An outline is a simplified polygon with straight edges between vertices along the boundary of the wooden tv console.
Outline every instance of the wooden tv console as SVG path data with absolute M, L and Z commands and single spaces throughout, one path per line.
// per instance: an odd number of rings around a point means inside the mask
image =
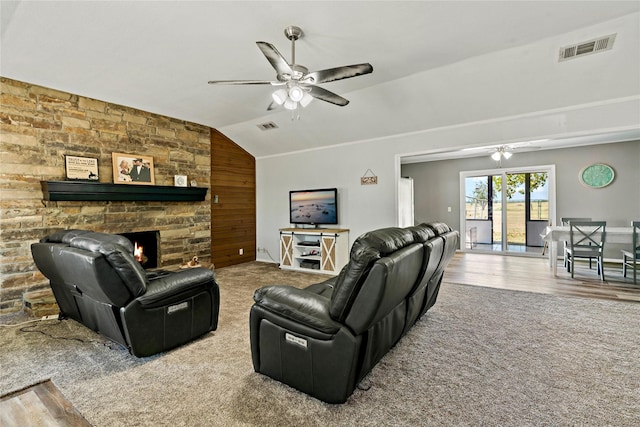
M 281 228 L 280 233 L 280 268 L 291 270 L 337 275 L 349 259 L 349 229 L 315 229 L 293 228 Z

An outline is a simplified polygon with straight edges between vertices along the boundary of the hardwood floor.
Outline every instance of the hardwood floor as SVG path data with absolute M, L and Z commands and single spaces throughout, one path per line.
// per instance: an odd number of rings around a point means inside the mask
M 580 265 L 576 264 L 576 269 L 573 280 L 568 272 L 559 265 L 557 277 L 554 277 L 552 270 L 549 266 L 547 258 L 516 256 L 506 256 L 490 254 L 456 253 L 445 271 L 443 282 L 450 283 L 473 285 L 550 294 L 576 296 L 594 298 L 640 302 L 640 284 L 634 285 L 631 278 L 623 278 L 620 264 L 605 264 L 605 281 L 600 281 L 595 269 L 590 270 L 587 263 Z
M 0 398 L 0 425 L 7 427 L 34 426 L 63 427 L 88 427 L 92 426 L 84 418 L 62 394 L 51 381 L 47 380 L 40 383 L 15 392 Z

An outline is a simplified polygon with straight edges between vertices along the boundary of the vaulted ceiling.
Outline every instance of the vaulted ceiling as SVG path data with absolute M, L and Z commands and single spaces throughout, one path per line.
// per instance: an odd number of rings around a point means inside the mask
M 636 1 L 265 1 L 108 1 L 100 2 L 60 1 L 1 1 L 2 40 L 0 62 L 2 76 L 215 127 L 257 157 L 385 137 L 476 120 L 488 120 L 508 113 L 519 114 L 583 102 L 605 102 L 609 99 L 640 95 L 640 82 L 605 84 L 587 96 L 582 93 L 558 99 L 548 96 L 514 105 L 509 94 L 522 89 L 514 79 L 508 80 L 503 94 L 483 94 L 474 90 L 475 74 L 501 69 L 481 66 L 497 57 L 503 64 L 524 62 L 538 48 L 549 45 L 547 72 L 521 78 L 541 80 L 551 95 L 568 83 L 554 77 L 559 47 L 581 41 L 576 34 L 588 39 L 604 35 L 581 29 L 598 28 L 599 24 L 631 16 L 631 33 L 638 37 L 640 3 Z M 300 111 L 300 120 L 292 120 L 292 112 L 282 109 L 267 111 L 274 88 L 268 85 L 210 86 L 208 80 L 239 79 L 275 80 L 275 72 L 254 42 L 269 41 L 290 61 L 290 44 L 283 32 L 288 25 L 299 25 L 305 34 L 296 44 L 296 62 L 312 70 L 366 62 L 373 64 L 373 74 L 326 83 L 321 86 L 352 101 L 344 108 L 316 100 Z M 278 128 L 264 132 L 257 125 L 272 121 Z M 620 46 L 638 45 L 638 40 L 615 40 Z M 587 68 L 576 70 L 576 76 L 595 71 Z M 505 76 L 497 74 L 494 79 L 497 86 Z M 637 52 L 630 60 L 639 63 Z

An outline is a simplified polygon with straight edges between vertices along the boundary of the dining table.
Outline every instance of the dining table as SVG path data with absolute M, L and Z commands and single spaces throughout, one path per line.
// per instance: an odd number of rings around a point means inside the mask
M 558 243 L 570 240 L 570 226 L 547 226 L 543 235 L 541 235 L 544 241 L 549 243 L 549 263 L 555 277 L 557 273 Z M 627 244 L 631 247 L 633 240 L 633 227 L 610 227 L 606 226 L 605 246 L 607 243 L 620 244 Z

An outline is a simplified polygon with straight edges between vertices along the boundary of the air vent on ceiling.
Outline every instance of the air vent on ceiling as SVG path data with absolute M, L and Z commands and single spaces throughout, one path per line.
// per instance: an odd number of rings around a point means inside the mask
M 276 129 L 279 127 L 273 122 L 265 122 L 267 123 L 258 124 L 257 127 L 262 130 L 264 131 L 269 130 Z
M 612 49 L 617 34 L 612 34 L 606 36 L 560 48 L 559 55 L 559 61 L 563 61 L 574 58 L 595 53 L 601 52 Z

